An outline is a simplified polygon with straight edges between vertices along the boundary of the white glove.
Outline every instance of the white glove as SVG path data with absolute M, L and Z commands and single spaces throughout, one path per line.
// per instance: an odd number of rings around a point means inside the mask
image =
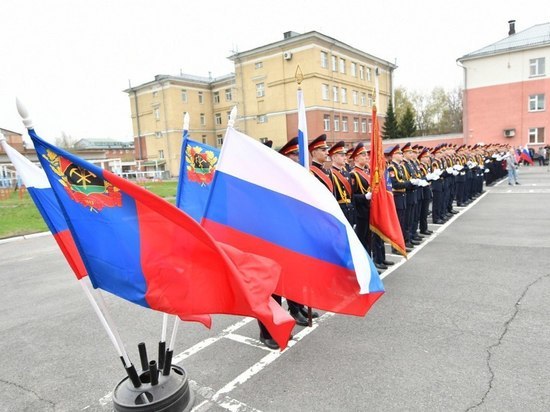
M 372 197 L 372 192 L 368 192 L 365 194 L 365 198 L 368 200 L 370 200 Z
M 452 167 L 448 167 L 447 166 L 446 171 L 448 174 L 452 174 L 453 173 L 453 169 Z
M 420 180 L 420 185 L 421 187 L 425 187 L 429 185 L 429 183 L 425 180 Z
M 484 163 L 490 163 L 490 159 L 488 159 L 484 161 L 486 162 Z
M 469 166 L 470 169 L 472 169 L 476 167 L 476 163 L 472 162 Z
M 432 172 L 436 175 L 438 176 L 436 177 L 440 177 L 442 173 L 443 173 L 441 169 L 436 169 Z
M 458 171 L 454 170 L 453 170 L 452 174 L 455 176 L 456 176 L 460 173 Z
M 467 173 L 465 172 L 460 172 L 460 175 L 463 176 Z
M 490 171 L 487 167 L 484 171 L 485 173 L 489 173 Z
M 491 157 L 496 159 L 498 156 L 496 153 L 492 155 L 493 156 Z
M 458 171 L 462 170 L 463 168 L 463 166 L 459 164 L 457 164 L 453 166 L 454 169 Z

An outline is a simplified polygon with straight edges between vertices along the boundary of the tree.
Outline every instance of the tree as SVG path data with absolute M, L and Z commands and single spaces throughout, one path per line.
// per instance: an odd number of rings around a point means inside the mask
M 63 131 L 61 137 L 56 138 L 55 141 L 56 146 L 61 147 L 59 148 L 69 149 L 73 148 L 75 143 L 76 143 L 74 138 L 70 135 L 64 132 Z
M 401 137 L 412 137 L 416 135 L 417 130 L 414 111 L 411 106 L 407 106 L 403 115 L 399 122 L 399 127 Z
M 385 122 L 384 123 L 382 133 L 382 139 L 392 139 L 399 138 L 399 130 L 397 120 L 393 108 L 393 104 L 390 98 L 388 105 Z
M 407 90 L 403 87 L 397 87 L 394 92 L 394 109 L 397 120 L 400 124 L 408 106 L 414 111 L 414 107 L 412 103 L 409 98 Z

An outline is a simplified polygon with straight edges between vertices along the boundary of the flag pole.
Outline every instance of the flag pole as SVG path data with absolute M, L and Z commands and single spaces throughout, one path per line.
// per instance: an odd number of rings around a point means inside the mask
M 298 119 L 298 135 L 299 157 L 299 162 L 304 168 L 309 168 L 307 120 L 303 93 L 301 86 L 304 78 L 303 73 L 299 65 L 297 65 L 295 76 L 296 81 L 298 85 L 297 92 L 297 101 L 298 109 L 297 107 Z M 312 327 L 313 323 L 312 318 L 312 308 L 308 306 L 307 309 L 308 326 Z
M 164 360 L 163 370 L 162 374 L 165 376 L 169 376 L 172 364 L 173 351 L 174 349 L 177 332 L 180 320 L 176 315 L 174 321 L 170 343 L 166 352 L 166 356 Z

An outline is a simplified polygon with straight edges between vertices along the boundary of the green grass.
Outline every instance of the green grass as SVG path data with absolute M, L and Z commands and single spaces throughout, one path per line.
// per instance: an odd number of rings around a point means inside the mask
M 0 239 L 5 238 L 47 231 L 48 229 L 27 191 L 20 197 L 19 193 L 10 190 L 8 199 L 0 198 Z M 163 181 L 161 182 L 147 182 L 140 185 L 150 191 L 164 198 L 174 204 L 177 187 L 177 181 Z

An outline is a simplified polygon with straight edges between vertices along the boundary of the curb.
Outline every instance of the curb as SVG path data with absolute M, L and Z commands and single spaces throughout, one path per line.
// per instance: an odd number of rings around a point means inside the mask
M 0 244 L 8 243 L 29 239 L 51 235 L 51 232 L 46 232 L 36 233 L 20 236 L 10 238 L 0 239 Z

